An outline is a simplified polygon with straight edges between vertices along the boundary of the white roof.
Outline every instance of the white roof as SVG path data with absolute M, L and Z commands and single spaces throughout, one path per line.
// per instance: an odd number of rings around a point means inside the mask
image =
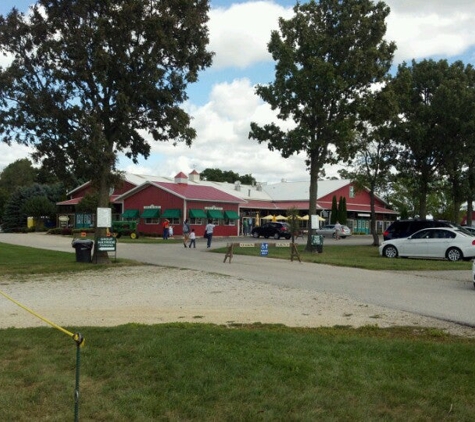
M 310 180 L 306 181 L 294 182 L 282 182 L 263 186 L 264 189 L 274 201 L 289 201 L 308 200 L 309 198 Z M 325 196 L 341 188 L 350 184 L 350 180 L 319 180 L 317 186 L 317 199 Z
M 260 183 L 253 185 L 246 185 L 238 182 L 234 183 L 219 182 L 203 180 L 195 181 L 188 177 L 187 183 L 190 185 L 214 187 L 226 193 L 237 197 L 244 200 L 277 201 L 308 201 L 309 197 L 309 193 L 310 181 L 282 182 L 272 184 Z M 124 172 L 123 176 L 126 181 L 138 186 L 150 181 L 174 183 L 176 178 L 151 175 L 143 175 Z M 319 180 L 317 188 L 317 199 L 327 195 L 349 184 L 350 180 Z M 84 184 L 68 193 L 70 194 L 86 184 Z

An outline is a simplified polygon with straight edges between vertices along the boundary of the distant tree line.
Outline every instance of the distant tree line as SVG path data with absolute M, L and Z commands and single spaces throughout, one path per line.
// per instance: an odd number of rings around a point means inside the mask
M 256 183 L 256 179 L 250 174 L 242 175 L 242 176 L 235 172 L 230 170 L 228 171 L 215 168 L 207 168 L 200 173 L 201 180 L 206 180 L 220 182 L 234 183 L 237 181 L 247 185 L 252 185 Z

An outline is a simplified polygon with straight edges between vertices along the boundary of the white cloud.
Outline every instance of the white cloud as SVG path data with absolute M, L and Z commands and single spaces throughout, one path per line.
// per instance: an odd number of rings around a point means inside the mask
M 228 8 L 217 8 L 211 10 L 209 23 L 210 37 L 210 50 L 216 53 L 213 62 L 213 68 L 233 67 L 244 68 L 259 62 L 273 60 L 267 50 L 267 44 L 270 40 L 271 31 L 278 28 L 278 18 L 283 17 L 288 19 L 293 12 L 291 8 L 285 8 L 273 2 L 259 1 L 233 4 Z
M 0 172 L 7 166 L 20 159 L 27 158 L 32 162 L 31 157 L 32 149 L 28 147 L 14 143 L 10 146 L 0 141 Z
M 386 3 L 390 6 L 391 12 L 387 21 L 388 28 L 387 39 L 396 42 L 398 49 L 395 56 L 395 63 L 434 56 L 449 57 L 462 54 L 470 48 L 475 46 L 475 3 L 471 0 L 454 0 L 450 1 L 444 0 L 387 0 Z
M 254 94 L 254 88 L 249 80 L 244 78 L 230 83 L 224 83 L 215 85 L 210 95 L 210 101 L 202 107 L 190 106 L 189 112 L 193 117 L 193 123 L 198 135 L 190 148 L 180 144 L 174 147 L 169 143 L 152 143 L 152 147 L 155 153 L 162 156 L 161 175 L 171 176 L 180 171 L 189 172 L 195 169 L 200 172 L 207 168 L 219 168 L 223 170 L 231 170 L 241 175 L 252 174 L 259 182 L 275 182 L 284 178 L 288 180 L 308 180 L 308 174 L 304 165 L 305 155 L 294 156 L 288 159 L 283 159 L 278 151 L 270 151 L 266 144 L 260 144 L 256 141 L 248 138 L 251 121 L 266 123 L 275 119 L 275 115 L 267 104 L 263 104 Z M 154 164 L 150 163 L 150 168 L 145 160 L 142 164 L 141 172 L 147 174 L 153 170 Z

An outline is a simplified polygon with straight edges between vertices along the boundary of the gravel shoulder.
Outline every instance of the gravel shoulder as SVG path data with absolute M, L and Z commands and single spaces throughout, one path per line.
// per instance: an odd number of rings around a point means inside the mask
M 395 326 L 433 327 L 451 334 L 475 338 L 475 329 L 407 312 L 402 312 L 357 302 L 345 296 L 264 284 L 224 275 L 193 270 L 144 265 L 144 266 L 43 277 L 33 277 L 21 280 L 2 278 L 0 282 L 0 290 L 28 308 L 56 324 L 66 327 L 93 326 L 114 326 L 129 323 L 155 324 L 171 322 L 189 322 L 222 324 L 257 323 L 282 324 L 293 327 L 315 327 L 339 325 L 357 327 L 369 325 L 385 328 Z M 0 329 L 15 327 L 19 328 L 45 326 L 45 322 L 0 295 Z

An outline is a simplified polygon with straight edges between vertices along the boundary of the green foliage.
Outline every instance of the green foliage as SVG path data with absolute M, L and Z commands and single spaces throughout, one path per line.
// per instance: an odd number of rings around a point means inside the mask
M 243 184 L 251 185 L 257 182 L 256 181 L 251 174 L 240 176 L 239 174 L 232 171 L 224 171 L 220 169 L 216 168 L 208 168 L 203 170 L 200 175 L 203 180 L 213 181 L 220 182 L 235 183 L 237 180 Z
M 48 217 L 53 217 L 56 213 L 56 208 L 55 204 L 50 201 L 46 196 L 34 196 L 26 201 L 23 207 L 22 211 L 26 214 L 33 217 L 38 218 L 43 216 Z
M 338 220 L 341 224 L 345 225 L 347 222 L 347 217 L 346 198 L 342 196 L 341 196 L 338 203 Z
M 398 107 L 398 119 L 393 136 L 402 144 L 396 168 L 402 176 L 411 180 L 412 197 L 417 198 L 416 215 L 424 216 L 428 214 L 427 199 L 430 192 L 437 190 L 436 184 L 446 175 L 451 185 L 451 202 L 455 205 L 451 215 L 457 220 L 462 198 L 466 198 L 470 191 L 467 174 L 475 163 L 475 138 L 473 134 L 475 104 L 475 72 L 472 65 L 464 66 L 460 61 L 450 64 L 445 60 L 436 61 L 428 60 L 417 62 L 413 60 L 410 66 L 405 63 L 399 66 L 398 71 L 390 86 L 396 96 Z
M 54 204 L 60 201 L 64 194 L 61 184 L 51 186 L 35 184 L 28 187 L 18 188 L 10 197 L 5 206 L 2 227 L 5 232 L 14 231 L 18 231 L 25 227 L 27 222 L 28 212 L 27 204 L 36 197 L 43 197 L 50 203 Z M 39 200 L 44 205 L 40 205 L 35 199 L 31 206 L 33 211 L 37 212 L 37 207 L 44 207 L 44 211 L 48 211 L 47 215 L 54 215 L 54 210 L 44 200 Z
M 190 125 L 190 117 L 180 106 L 187 99 L 186 87 L 198 79 L 198 73 L 211 65 L 212 55 L 206 48 L 209 40 L 207 26 L 209 5 L 207 0 L 172 0 L 164 3 L 151 0 L 131 0 L 126 2 L 61 0 L 55 1 L 39 0 L 25 16 L 14 9 L 8 16 L 0 18 L 0 50 L 15 58 L 10 65 L 0 70 L 0 98 L 9 98 L 0 104 L 0 131 L 5 142 L 23 142 L 35 146 L 34 160 L 42 160 L 44 168 L 51 171 L 68 186 L 72 180 L 91 179 L 98 188 L 100 206 L 107 206 L 118 154 L 124 154 L 136 162 L 139 156 L 149 157 L 151 146 L 148 140 L 182 142 L 190 146 L 197 133 Z
M 10 197 L 16 189 L 29 186 L 37 182 L 38 170 L 33 167 L 31 161 L 25 158 L 26 159 L 19 159 L 5 167 L 0 174 L 0 222 L 2 219 L 4 208 Z
M 98 206 L 99 202 L 98 194 L 96 193 L 89 193 L 89 192 L 85 194 L 85 195 L 77 205 L 76 208 L 76 212 L 79 213 L 90 213 L 95 214 L 99 205 Z
M 35 226 L 36 230 L 42 229 L 42 220 L 55 220 L 56 211 L 56 207 L 54 203 L 49 200 L 46 196 L 34 196 L 26 201 L 21 211 L 25 214 L 34 218 L 35 222 Z
M 33 167 L 31 161 L 26 158 L 22 159 L 19 159 L 5 167 L 0 174 L 0 188 L 10 194 L 11 194 L 18 188 L 29 186 L 37 182 L 38 170 Z
M 338 212 L 338 208 L 337 199 L 335 195 L 332 198 L 332 206 L 330 218 L 330 222 L 331 224 L 335 224 L 338 219 L 339 215 Z

